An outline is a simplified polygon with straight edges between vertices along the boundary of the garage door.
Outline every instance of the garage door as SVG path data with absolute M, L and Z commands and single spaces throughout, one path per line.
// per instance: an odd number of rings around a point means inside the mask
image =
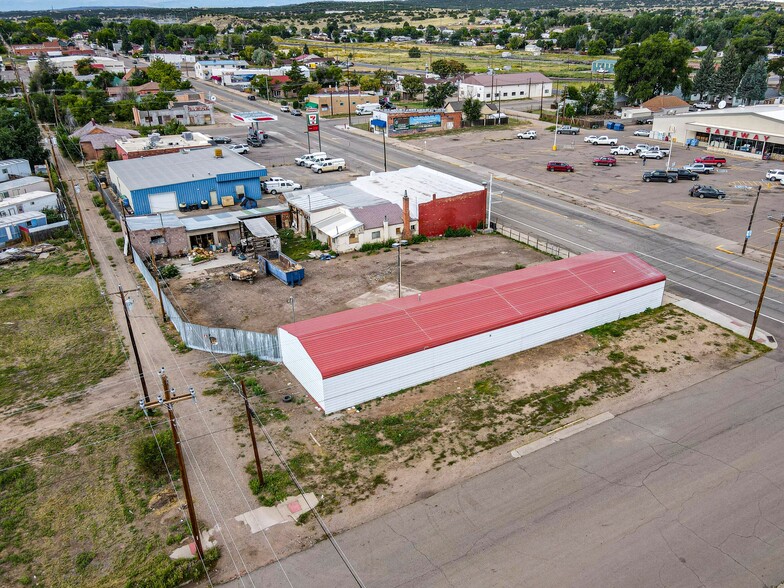
M 164 193 L 151 194 L 149 197 L 150 212 L 155 213 L 176 210 L 178 206 L 176 192 L 168 192 Z

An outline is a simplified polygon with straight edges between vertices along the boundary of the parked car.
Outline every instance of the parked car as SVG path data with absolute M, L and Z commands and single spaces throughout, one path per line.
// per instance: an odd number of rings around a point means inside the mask
M 263 191 L 274 195 L 280 193 L 293 191 L 302 189 L 302 187 L 299 183 L 279 177 L 270 177 L 261 183 Z
M 324 156 L 328 155 L 324 152 L 311 152 L 313 153 L 308 153 L 294 159 L 296 165 L 301 166 L 308 166 L 307 162 L 311 161 L 315 157 L 320 156 Z
M 613 147 L 610 151 L 610 155 L 629 155 L 631 156 L 636 155 L 636 150 L 624 145 Z
M 214 144 L 230 144 L 232 143 L 232 139 L 228 137 L 222 136 L 217 136 L 212 138 L 211 142 Z
M 612 167 L 616 165 L 617 161 L 615 157 L 611 156 L 602 156 L 604 157 L 593 158 L 593 166 L 603 166 Z
M 280 111 L 283 112 L 290 112 L 290 107 L 286 105 L 284 105 L 280 107 Z
M 717 167 L 721 167 L 727 164 L 726 158 L 713 156 L 706 156 L 695 158 L 695 163 L 701 163 Z
M 640 136 L 647 137 L 651 134 L 649 130 L 642 129 L 638 129 L 634 131 L 633 135 L 636 136 Z
M 643 151 L 647 151 L 651 149 L 651 145 L 645 144 L 646 143 L 641 143 L 639 144 L 638 144 L 634 147 L 635 153 L 639 153 Z
M 556 129 L 556 134 L 566 134 L 575 135 L 579 134 L 580 128 L 567 125 L 563 125 Z
M 690 188 L 689 193 L 690 197 L 723 199 L 726 197 L 726 192 L 715 188 L 711 186 L 695 185 Z
M 236 145 L 231 145 L 228 149 L 233 152 L 236 153 L 241 154 L 245 154 L 249 152 L 249 148 L 248 145 L 244 144 L 234 144 Z
M 294 109 L 290 111 L 290 114 L 293 116 L 302 116 L 302 113 L 300 109 Z
M 520 139 L 527 139 L 532 140 L 537 138 L 537 132 L 534 130 L 528 130 L 515 135 Z
M 590 135 L 583 138 L 584 142 L 588 143 L 592 143 L 594 140 L 598 138 L 598 136 L 594 135 Z
M 647 155 L 648 154 L 654 154 L 658 153 L 663 157 L 669 155 L 670 149 L 665 147 L 663 148 L 659 146 L 650 146 L 647 150 L 643 150 L 639 152 L 640 157 L 642 157 L 642 153 L 645 153 L 647 158 L 658 158 L 651 155 Z
M 594 137 L 590 143 L 595 146 L 598 145 L 608 145 L 613 146 L 617 145 L 618 140 L 615 138 L 611 138 L 608 136 L 604 135 L 602 136 Z
M 252 94 L 251 94 L 247 96 L 247 100 L 252 101 L 256 101 L 256 96 Z
M 653 122 L 653 118 L 647 118 L 645 119 L 638 119 L 636 120 L 636 124 L 640 125 L 643 124 L 652 124 Z
M 247 139 L 249 147 L 261 147 L 264 145 L 264 141 L 265 140 L 254 137 L 250 137 Z
M 645 151 L 642 151 L 639 153 L 639 157 L 645 159 L 654 159 L 658 160 L 664 158 L 667 154 L 659 150 L 649 150 Z
M 705 102 L 699 102 L 692 105 L 697 109 L 702 110 L 707 110 L 712 108 L 712 104 Z
M 714 167 L 706 165 L 702 163 L 695 163 L 693 164 L 688 164 L 683 166 L 684 169 L 695 172 L 701 174 L 705 174 L 714 172 Z
M 680 179 L 695 181 L 699 179 L 699 174 L 695 172 L 688 169 L 683 168 L 679 168 L 674 170 L 677 174 L 678 180 L 682 180 Z
M 312 169 L 314 165 L 333 158 L 325 154 L 320 155 L 316 155 L 304 163 L 304 167 Z
M 642 177 L 643 181 L 648 182 L 663 182 L 672 183 L 678 180 L 677 173 L 672 171 L 658 170 L 648 172 L 644 172 Z
M 320 174 L 324 172 L 337 171 L 342 171 L 346 166 L 345 160 L 341 158 L 337 158 L 333 159 L 328 159 L 314 164 L 311 168 L 314 172 Z
M 555 161 L 551 161 L 547 163 L 546 170 L 552 172 L 552 171 L 567 172 L 574 172 L 574 168 L 569 164 L 562 162 Z
M 780 180 L 784 179 L 784 169 L 771 169 L 765 174 L 765 179 L 770 180 Z

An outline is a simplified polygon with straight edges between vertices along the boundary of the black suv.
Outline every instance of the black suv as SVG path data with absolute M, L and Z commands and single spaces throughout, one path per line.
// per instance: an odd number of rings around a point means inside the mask
M 665 182 L 672 183 L 677 181 L 678 177 L 677 173 L 673 171 L 668 172 L 664 170 L 657 170 L 649 172 L 644 172 L 642 179 L 646 182 Z
M 726 192 L 717 189 L 711 186 L 695 185 L 689 191 L 689 196 L 691 197 L 724 199 L 726 196 Z
M 253 137 L 249 137 L 247 140 L 247 144 L 252 147 L 262 147 L 264 144 L 264 140 L 260 140 L 259 138 Z
M 699 174 L 690 170 L 680 168 L 676 170 L 677 175 L 677 179 L 679 180 L 683 179 L 687 180 L 696 181 L 700 178 Z
M 211 142 L 213 143 L 211 144 L 228 144 L 232 143 L 232 139 L 228 137 L 222 136 L 217 136 L 212 138 Z

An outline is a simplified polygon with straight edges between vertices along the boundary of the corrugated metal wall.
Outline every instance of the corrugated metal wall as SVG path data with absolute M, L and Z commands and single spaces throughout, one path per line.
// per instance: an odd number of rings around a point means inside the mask
M 262 333 L 237 329 L 217 328 L 209 327 L 186 322 L 181 318 L 177 309 L 171 302 L 166 295 L 162 293 L 164 309 L 183 341 L 189 348 L 227 354 L 251 354 L 261 359 L 269 361 L 281 361 L 281 355 L 279 341 L 276 334 Z M 132 249 L 134 261 L 145 280 L 153 295 L 157 298 L 157 288 L 154 279 L 136 250 Z
M 654 284 L 510 326 L 336 376 L 323 381 L 324 402 L 321 406 L 327 414 L 464 370 L 474 366 L 582 332 L 590 328 L 617 320 L 661 305 L 665 282 Z M 290 364 L 286 360 L 285 365 L 309 392 L 310 374 L 301 372 L 302 363 Z

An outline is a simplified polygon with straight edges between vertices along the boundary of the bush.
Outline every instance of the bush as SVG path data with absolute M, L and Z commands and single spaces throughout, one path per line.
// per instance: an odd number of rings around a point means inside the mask
M 97 189 L 96 186 L 95 182 L 93 180 L 89 180 L 87 186 L 90 191 L 94 191 Z
M 137 465 L 142 472 L 149 476 L 157 479 L 167 475 L 167 466 L 173 477 L 178 470 L 177 460 L 171 430 L 164 430 L 152 436 L 146 436 L 136 441 L 134 449 L 134 457 Z
M 179 277 L 180 273 L 179 269 L 176 265 L 172 264 L 168 264 L 159 268 L 159 275 L 163 280 L 173 279 Z
M 473 232 L 470 228 L 464 226 L 457 228 L 447 227 L 444 233 L 444 238 L 464 237 L 468 237 L 472 236 Z
M 428 241 L 428 239 L 425 235 L 417 234 L 416 234 L 411 237 L 410 242 L 412 244 L 416 244 L 426 242 Z
M 409 49 L 408 54 L 409 58 L 420 58 L 421 56 L 421 50 L 417 47 L 413 47 Z
M 92 197 L 92 201 L 94 205 L 94 206 L 99 207 L 99 208 L 104 206 L 105 204 L 103 199 L 101 195 L 99 194 L 93 194 Z
M 122 249 L 124 248 L 125 237 L 120 237 L 116 239 L 116 243 L 119 248 Z
M 383 249 L 390 249 L 396 241 L 393 239 L 389 239 L 383 242 L 365 243 L 359 249 L 360 252 L 368 252 L 377 251 Z

